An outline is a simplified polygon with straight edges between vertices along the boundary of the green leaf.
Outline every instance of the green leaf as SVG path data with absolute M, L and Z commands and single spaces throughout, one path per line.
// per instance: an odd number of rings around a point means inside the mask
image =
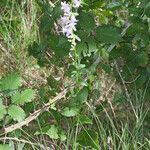
M 100 52 L 100 56 L 101 56 L 103 60 L 107 61 L 109 57 L 109 54 L 107 50 L 103 48 L 102 48 Z
M 113 10 L 115 10 L 122 6 L 121 2 L 112 2 L 108 4 L 107 8 Z
M 8 109 L 8 113 L 13 119 L 14 120 L 19 122 L 25 119 L 25 115 L 26 117 L 24 110 L 20 107 L 15 105 L 11 105 Z
M 138 64 L 138 65 L 143 67 L 147 65 L 149 60 L 149 57 L 147 53 L 146 52 L 142 52 L 137 56 L 136 61 Z
M 147 17 L 150 17 L 150 10 L 149 12 L 150 8 L 150 1 L 148 0 L 141 0 L 141 5 L 144 9 L 144 13 L 145 13 Z
M 91 38 L 88 38 L 87 42 L 86 40 L 88 47 L 88 53 L 91 54 L 92 52 L 96 52 L 98 49 L 96 43 L 94 39 L 90 37 Z
M 67 138 L 65 132 L 62 130 L 59 135 L 60 136 L 60 140 L 63 141 L 65 141 Z
M 88 12 L 82 12 L 79 16 L 79 21 L 78 25 L 83 29 L 87 31 L 85 32 L 92 32 L 90 31 L 94 30 L 95 24 L 95 22 L 93 14 L 92 14 Z
M 54 119 L 56 119 L 54 120 L 58 122 L 56 123 L 60 123 L 62 118 L 62 117 L 61 113 L 56 110 L 50 109 L 50 111 L 49 111 L 51 115 L 53 118 Z
M 1 0 L 0 5 L 1 9 L 2 7 L 6 7 L 8 5 L 8 1 L 4 0 Z
M 147 77 L 146 74 L 141 74 L 138 79 L 138 80 L 135 81 L 136 87 L 137 88 L 141 88 L 146 81 Z
M 43 15 L 40 20 L 40 24 L 39 29 L 41 33 L 45 33 L 46 34 L 48 32 L 50 32 L 54 24 L 54 20 L 49 17 L 51 16 L 47 15 Z
M 87 55 L 88 51 L 88 50 L 87 46 L 85 42 L 81 42 L 77 44 L 76 49 L 79 56 L 81 56 L 82 53 L 85 57 Z
M 150 1 L 148 0 L 139 0 L 141 1 L 141 5 L 145 8 L 150 7 Z
M 4 145 L 0 144 L 0 150 L 11 150 L 13 149 L 9 146 L 11 145 L 6 144 Z
M 77 95 L 77 97 L 76 98 L 78 103 L 81 104 L 87 101 L 88 95 L 88 91 L 87 87 L 85 87 L 81 89 Z
M 59 137 L 58 133 L 58 129 L 55 125 L 51 125 L 47 132 L 46 133 L 50 138 L 54 139 L 58 139 Z
M 60 86 L 60 82 L 55 79 L 51 74 L 47 79 L 47 81 L 51 88 L 54 89 L 59 90 Z
M 126 33 L 128 36 L 132 36 L 138 34 L 147 34 L 148 29 L 149 31 L 148 25 L 143 23 L 144 22 L 136 22 L 134 23 L 128 28 Z
M 55 54 L 55 57 L 60 58 L 62 58 L 68 54 L 71 47 L 70 48 L 70 43 L 69 43 L 67 38 L 65 37 L 53 35 L 51 34 L 49 42 L 50 49 L 51 48 Z
M 35 91 L 31 89 L 27 89 L 23 91 L 21 92 L 22 93 L 18 92 L 14 95 L 12 97 L 12 103 L 16 104 L 20 104 L 23 105 L 24 103 L 31 102 L 32 98 L 33 100 L 35 96 Z
M 81 40 L 81 41 L 85 41 L 89 35 L 89 33 L 84 30 L 80 29 L 79 28 L 76 32 L 76 33 Z M 78 43 L 80 43 L 79 41 Z
M 111 69 L 110 65 L 109 64 L 101 63 L 100 62 L 99 67 L 101 67 L 105 72 L 110 74 L 112 70 Z
M 148 64 L 149 58 L 148 54 L 146 52 L 142 51 L 142 52 L 135 54 L 131 57 L 131 61 L 129 62 L 127 62 L 130 68 L 135 68 L 139 66 L 144 67 Z
M 46 133 L 50 128 L 51 126 L 49 124 L 43 127 L 39 130 L 38 130 L 33 134 L 36 135 L 41 135 L 46 134 Z M 43 124 L 44 125 L 47 123 Z
M 79 118 L 80 124 L 84 125 L 85 124 L 93 124 L 91 119 L 84 115 L 80 115 Z
M 53 14 L 52 14 L 54 19 L 57 20 L 59 17 L 60 19 L 60 17 L 63 13 L 63 12 L 59 4 L 60 3 L 56 3 L 54 8 L 53 9 Z
M 31 55 L 37 59 L 38 60 L 38 64 L 41 66 L 44 66 L 47 62 L 48 64 L 48 62 L 45 57 L 45 52 L 47 48 L 47 42 L 46 44 L 47 40 L 46 42 L 44 41 L 40 42 L 42 43 L 33 42 L 33 43 L 31 46 L 30 44 L 28 48 L 29 54 L 30 55 Z
M 79 109 L 77 108 L 71 108 L 67 107 L 65 108 L 64 108 L 61 114 L 64 116 L 68 117 L 72 117 L 77 115 L 79 113 Z
M 122 38 L 118 28 L 112 26 L 106 25 L 102 25 L 104 26 L 99 26 L 96 30 L 96 39 L 101 42 L 104 43 L 109 43 L 113 44 L 118 42 L 122 40 Z
M 149 76 L 150 74 L 150 63 L 146 68 L 146 70 Z
M 82 130 L 78 136 L 77 141 L 80 145 L 87 147 L 91 147 L 99 150 L 100 147 L 99 146 L 98 136 L 97 132 L 96 132 L 93 130 L 84 130 L 83 132 Z
M 16 73 L 12 73 L 10 74 L 9 74 L 5 77 L 0 80 L 0 85 L 1 83 L 0 88 L 2 90 L 12 90 L 17 89 L 20 85 L 21 87 L 21 80 L 20 76 Z

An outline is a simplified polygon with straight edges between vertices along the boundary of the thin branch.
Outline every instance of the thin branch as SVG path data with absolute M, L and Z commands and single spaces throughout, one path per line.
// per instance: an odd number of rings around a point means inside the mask
M 43 148 L 47 148 L 47 149 L 51 147 L 47 147 L 41 144 L 31 142 L 23 139 L 19 139 L 15 137 L 16 138 L 10 137 L 1 137 L 0 140 L 1 141 L 9 140 L 23 143 L 32 145 Z
M 47 103 L 41 108 L 37 110 L 24 120 L 24 121 L 16 123 L 16 124 L 6 127 L 2 130 L 4 130 L 2 134 L 0 135 L 3 135 L 11 132 L 17 129 L 19 129 L 24 126 L 26 126 L 32 121 L 36 119 L 42 112 L 47 111 L 52 104 L 61 99 L 64 98 L 67 92 L 66 88 L 65 90 L 61 92 L 55 97 Z

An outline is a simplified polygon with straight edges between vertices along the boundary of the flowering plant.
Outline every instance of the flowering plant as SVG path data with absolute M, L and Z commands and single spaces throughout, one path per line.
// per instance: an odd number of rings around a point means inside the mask
M 72 46 L 71 50 L 72 48 L 73 50 L 76 45 L 76 40 L 80 41 L 80 39 L 74 32 L 76 31 L 76 27 L 78 20 L 76 18 L 77 14 L 78 15 L 77 11 L 80 6 L 82 6 L 81 4 L 81 0 L 73 0 L 73 2 L 72 3 L 68 3 L 65 1 L 66 2 L 61 2 L 61 9 L 63 10 L 64 14 L 58 21 L 58 25 L 59 24 L 61 28 L 61 29 L 60 33 L 61 32 L 67 37 L 69 42 L 71 42 L 71 48 Z M 75 11 L 73 11 L 73 8 L 75 8 Z
M 149 118 L 150 82 L 150 0 L 82 0 L 67 0 L 10 0 L 0 0 L 0 57 L 0 79 L 0 150 L 29 149 L 33 150 L 38 149 L 71 149 L 75 150 L 82 149 L 93 149 L 97 150 L 102 149 L 149 149 Z M 9 74 L 5 75 L 5 73 L 10 71 L 14 71 Z M 28 54 L 34 56 L 28 58 Z

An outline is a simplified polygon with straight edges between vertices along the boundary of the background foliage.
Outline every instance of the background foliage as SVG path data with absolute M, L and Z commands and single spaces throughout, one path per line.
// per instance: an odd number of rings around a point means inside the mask
M 86 148 L 99 149 L 150 149 L 149 134 L 149 117 L 150 83 L 150 5 L 149 0 L 84 0 L 82 6 L 78 11 L 78 21 L 76 34 L 80 37 L 81 42 L 77 42 L 76 51 L 70 51 L 71 46 L 66 37 L 56 31 L 56 23 L 62 14 L 60 1 L 38 0 L 25 0 L 19 1 L 1 0 L 0 3 L 0 36 L 2 43 L 0 49 L 4 60 L 1 68 L 2 74 L 0 81 L 0 115 L 1 139 L 0 150 L 19 149 L 57 149 L 82 149 Z M 34 112 L 43 106 L 64 89 L 68 89 L 65 97 L 50 106 L 50 108 L 42 113 L 34 120 L 27 125 L 4 136 L 4 129 L 12 125 L 23 121 Z

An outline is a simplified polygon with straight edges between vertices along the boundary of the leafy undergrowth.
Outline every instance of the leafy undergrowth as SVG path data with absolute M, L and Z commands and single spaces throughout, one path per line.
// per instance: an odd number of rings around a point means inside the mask
M 0 150 L 42 150 L 57 149 L 68 150 L 93 149 L 109 150 L 150 150 L 150 127 L 149 123 L 150 117 L 149 113 L 150 103 L 150 50 L 150 14 L 149 12 L 150 4 L 149 0 L 138 0 L 134 1 L 126 0 L 102 1 L 96 0 L 83 0 L 80 8 L 74 7 L 73 0 L 67 1 L 69 6 L 74 14 L 78 21 L 74 20 L 76 31 L 72 34 L 79 37 L 81 41 L 75 40 L 61 33 L 61 29 L 66 27 L 59 21 L 62 16 L 67 17 L 68 13 L 64 15 L 61 1 L 37 0 L 17 0 L 13 1 L 9 0 L 1 0 L 0 5 Z

